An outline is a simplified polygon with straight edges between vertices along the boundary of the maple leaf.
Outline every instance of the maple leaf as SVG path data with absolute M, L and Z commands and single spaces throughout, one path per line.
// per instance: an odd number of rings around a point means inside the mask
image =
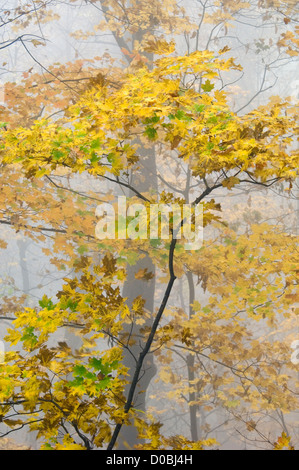
M 240 183 L 240 180 L 238 178 L 234 177 L 230 177 L 230 178 L 225 179 L 222 183 L 223 186 L 230 190 L 236 185 Z
M 284 431 L 280 437 L 279 437 L 277 441 L 274 445 L 274 450 L 294 450 L 294 447 L 290 444 L 291 440 L 291 436 L 290 438 Z
M 152 272 L 148 272 L 148 270 L 147 268 L 139 270 L 136 274 L 135 272 L 135 278 L 140 280 L 144 280 L 148 281 L 154 278 L 155 277 L 153 273 Z

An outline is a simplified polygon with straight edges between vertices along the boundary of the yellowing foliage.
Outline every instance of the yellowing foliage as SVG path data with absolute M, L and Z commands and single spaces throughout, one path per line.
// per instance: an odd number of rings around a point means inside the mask
M 161 434 L 161 423 L 153 419 L 141 419 L 134 399 L 129 405 L 124 393 L 130 372 L 122 364 L 123 356 L 136 342 L 136 338 L 124 331 L 124 326 L 139 325 L 142 345 L 151 339 L 150 348 L 160 366 L 159 382 L 171 388 L 162 389 L 157 398 L 209 411 L 220 407 L 238 418 L 249 415 L 245 422 L 248 432 L 255 432 L 257 425 L 251 414 L 279 412 L 289 413 L 299 408 L 296 393 L 296 369 L 290 358 L 289 344 L 296 329 L 298 259 L 297 238 L 278 225 L 254 224 L 240 234 L 229 226 L 227 214 L 214 215 L 221 212 L 221 205 L 208 197 L 218 188 L 231 192 L 254 185 L 258 188 L 270 187 L 277 182 L 288 183 L 290 190 L 298 172 L 298 108 L 288 99 L 274 98 L 267 104 L 240 116 L 229 107 L 227 95 L 218 82 L 228 72 L 242 70 L 224 47 L 218 53 L 205 50 L 176 56 L 174 43 L 153 35 L 155 28 L 162 27 L 165 33 L 182 32 L 195 38 L 192 23 L 186 21 L 186 12 L 173 0 L 120 2 L 102 0 L 101 4 L 107 20 L 97 28 L 110 28 L 120 44 L 125 32 L 132 34 L 133 50 L 121 49 L 131 64 L 127 70 L 111 75 L 107 68 L 99 72 L 93 66 L 103 59 L 51 67 L 44 77 L 30 71 L 25 73 L 21 84 L 6 84 L 6 97 L 10 109 L 1 108 L 0 161 L 1 165 L 0 222 L 40 242 L 45 242 L 45 234 L 51 233 L 53 245 L 42 250 L 57 267 L 74 267 L 74 278 L 66 278 L 55 300 L 44 296 L 36 308 L 23 308 L 19 301 L 14 321 L 5 340 L 18 351 L 6 353 L 5 364 L 0 364 L 0 421 L 12 429 L 26 421 L 43 443 L 43 449 L 78 450 L 107 447 L 116 428 L 134 422 L 144 449 L 200 450 L 216 445 L 215 439 L 191 440 L 179 433 L 167 438 Z M 194 194 L 193 205 L 204 202 L 204 227 L 212 225 L 215 236 L 206 240 L 200 250 L 184 251 L 182 244 L 147 240 L 106 240 L 100 244 L 94 237 L 96 203 L 114 200 L 107 191 L 76 191 L 70 187 L 60 187 L 59 176 L 69 180 L 75 175 L 88 186 L 94 181 L 108 181 L 129 188 L 128 175 L 138 171 L 146 149 L 155 151 L 161 169 L 167 168 L 171 159 L 184 167 L 204 191 Z M 169 306 L 155 332 L 147 326 L 156 313 L 145 310 L 145 300 L 138 296 L 129 308 L 119 289 L 127 275 L 126 266 L 135 264 L 148 255 L 166 284 L 191 273 L 207 296 L 206 303 L 196 298 L 186 309 Z M 222 23 L 227 30 L 238 11 L 249 9 L 249 2 L 214 2 L 219 9 L 203 18 L 205 22 Z M 74 352 L 66 342 L 48 346 L 56 332 L 67 326 L 77 330 L 83 346 Z M 186 203 L 186 194 L 178 200 L 173 193 L 141 193 L 135 189 L 135 196 L 148 204 L 160 201 Z M 277 44 L 290 56 L 296 56 L 297 39 L 294 32 L 284 32 Z M 135 282 L 151 282 L 154 274 L 145 268 L 135 274 Z M 274 446 L 276 450 L 291 448 L 290 437 L 283 433 Z M 280 1 L 258 1 L 258 7 L 262 9 L 282 7 Z M 282 340 L 264 332 L 269 327 L 281 328 Z M 14 420 L 8 417 L 17 404 L 21 418 Z M 49 21 L 52 15 L 37 15 L 37 21 Z M 180 370 L 175 368 L 178 356 L 184 363 Z M 288 2 L 285 12 L 291 12 L 295 2 Z M 40 47 L 43 42 L 31 40 L 33 47 Z M 94 261 L 93 254 L 101 252 L 99 262 Z M 100 351 L 97 346 L 100 339 L 105 345 Z M 151 64 L 153 53 L 160 57 Z M 25 88 L 31 90 L 23 101 Z M 32 22 L 33 14 L 28 13 L 27 20 Z
M 276 178 L 294 179 L 297 173 L 298 151 L 292 150 L 297 128 L 297 111 L 288 101 L 274 100 L 269 106 L 260 108 L 242 117 L 237 116 L 228 109 L 223 92 L 211 93 L 215 85 L 208 86 L 204 92 L 198 92 L 192 87 L 181 87 L 181 74 L 193 74 L 208 83 L 217 76 L 217 71 L 237 67 L 231 59 L 227 60 L 216 58 L 208 50 L 183 57 L 159 59 L 153 72 L 143 67 L 133 75 L 129 74 L 121 88 L 111 91 L 108 85 L 86 92 L 78 103 L 68 111 L 69 117 L 65 119 L 66 128 L 62 123 L 52 123 L 44 119 L 37 121 L 31 128 L 9 130 L 3 135 L 2 154 L 3 163 L 21 163 L 27 177 L 42 176 L 61 167 L 66 167 L 77 173 L 88 172 L 94 176 L 103 176 L 107 172 L 117 176 L 135 165 L 139 158 L 135 140 L 136 134 L 140 136 L 141 143 L 158 143 L 170 151 L 175 149 L 179 157 L 189 164 L 194 176 L 204 177 L 215 172 L 235 170 L 235 175 L 222 178 L 223 184 L 230 188 L 244 180 L 246 175 L 249 181 L 265 183 Z

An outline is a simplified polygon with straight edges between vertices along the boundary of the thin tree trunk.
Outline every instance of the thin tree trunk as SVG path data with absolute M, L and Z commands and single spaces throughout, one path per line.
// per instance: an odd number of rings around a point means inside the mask
M 193 404 L 196 400 L 197 396 L 196 392 L 190 390 L 189 395 L 189 410 L 190 424 L 191 438 L 194 442 L 199 440 L 198 431 L 198 424 L 197 415 L 198 405 Z M 187 277 L 189 289 L 189 319 L 191 319 L 194 314 L 192 306 L 194 302 L 195 298 L 195 291 L 193 277 L 191 272 L 187 272 Z M 194 355 L 189 354 L 187 357 L 188 381 L 189 386 L 191 389 L 195 387 L 194 382 L 195 377 L 194 368 Z

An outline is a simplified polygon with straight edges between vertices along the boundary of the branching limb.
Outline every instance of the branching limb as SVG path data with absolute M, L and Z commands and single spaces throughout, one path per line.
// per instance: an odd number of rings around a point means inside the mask
M 128 396 L 124 409 L 124 413 L 127 415 L 132 407 L 136 388 L 140 379 L 140 376 L 145 359 L 150 350 L 155 337 L 156 332 L 165 309 L 172 291 L 174 283 L 176 279 L 173 263 L 174 259 L 174 252 L 176 244 L 176 239 L 173 239 L 171 243 L 169 254 L 169 270 L 170 278 L 161 304 L 155 319 L 152 326 L 149 336 L 143 349 L 140 354 L 137 362 L 135 371 L 133 379 L 129 389 Z M 124 423 L 120 423 L 116 425 L 116 426 L 110 442 L 106 450 L 113 450 L 122 427 Z

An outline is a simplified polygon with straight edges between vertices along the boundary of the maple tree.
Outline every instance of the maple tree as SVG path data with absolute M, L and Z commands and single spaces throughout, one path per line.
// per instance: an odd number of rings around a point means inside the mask
M 220 224 L 218 240 L 195 255 L 185 251 L 175 239 L 152 244 L 149 240 L 106 240 L 100 244 L 94 235 L 94 207 L 84 210 L 85 200 L 99 202 L 98 193 L 85 193 L 58 187 L 57 177 L 70 173 L 81 174 L 83 178 L 108 181 L 127 189 L 145 204 L 177 201 L 173 193 L 144 191 L 131 185 L 127 175 L 142 166 L 141 149 L 157 147 L 161 169 L 183 161 L 196 183 L 193 205 L 198 204 L 219 188 L 233 189 L 242 186 L 271 187 L 279 181 L 287 181 L 290 186 L 296 177 L 298 155 L 292 148 L 296 133 L 296 109 L 289 100 L 275 98 L 268 104 L 240 117 L 229 108 L 226 94 L 217 87 L 218 74 L 242 69 L 231 59 L 222 57 L 229 52 L 226 47 L 219 52 L 199 51 L 183 56 L 173 56 L 174 45 L 145 36 L 141 38 L 148 53 L 162 54 L 162 58 L 148 68 L 144 55 L 128 51 L 133 60 L 127 73 L 119 73 L 117 82 L 104 73 L 96 74 L 89 87 L 81 86 L 80 78 L 85 78 L 86 70 L 65 68 L 66 77 L 54 80 L 66 97 L 55 105 L 50 94 L 46 107 L 68 108 L 61 120 L 29 117 L 28 127 L 19 127 L 17 118 L 2 135 L 1 162 L 10 187 L 12 175 L 21 195 L 26 184 L 37 194 L 29 201 L 4 197 L 5 217 L 0 221 L 11 225 L 42 242 L 46 230 L 55 233 L 54 250 L 67 258 L 53 260 L 58 266 L 63 263 L 75 267 L 77 274 L 74 279 L 67 279 L 55 302 L 45 296 L 40 302 L 40 308 L 21 310 L 7 339 L 13 344 L 23 343 L 25 352 L 8 353 L 1 380 L 2 420 L 13 429 L 24 424 L 23 413 L 29 413 L 30 429 L 37 430 L 46 448 L 71 448 L 80 449 L 115 445 L 121 428 L 135 416 L 135 424 L 142 437 L 148 441 L 142 448 L 200 448 L 214 441 L 192 442 L 181 436 L 169 440 L 159 434 L 159 423 L 145 423 L 134 409 L 134 397 L 143 367 L 151 349 L 157 350 L 158 359 L 165 363 L 161 376 L 162 380 L 174 385 L 170 393 L 179 401 L 182 393 L 190 393 L 191 409 L 215 401 L 234 411 L 241 403 L 267 410 L 278 409 L 287 412 L 296 409 L 297 402 L 292 392 L 284 392 L 294 378 L 281 374 L 281 366 L 294 370 L 280 341 L 276 345 L 280 359 L 272 367 L 262 361 L 273 349 L 273 342 L 252 342 L 250 330 L 241 326 L 244 318 L 267 319 L 275 324 L 274 316 L 287 315 L 295 299 L 296 269 L 296 240 L 285 233 L 277 234 L 269 226 L 253 226 L 251 237 L 238 237 Z M 135 264 L 146 253 L 164 275 L 167 286 L 161 304 L 153 318 L 144 307 L 144 301 L 138 296 L 129 309 L 118 287 L 126 278 L 126 264 Z M 192 288 L 191 272 L 197 277 L 212 296 L 207 306 L 191 302 L 191 315 L 171 309 L 168 322 L 158 329 L 177 278 L 187 275 Z M 185 384 L 169 370 L 173 350 L 186 350 L 190 373 L 199 367 L 192 359 L 206 356 L 211 362 L 229 368 L 219 383 L 215 377 L 212 393 L 202 393 L 211 383 L 210 373 L 202 373 L 200 379 L 190 376 Z M 129 394 L 124 396 L 126 369 L 122 363 L 123 352 L 132 350 L 134 337 L 127 334 L 133 322 L 145 326 L 142 352 L 137 357 L 133 380 L 129 380 Z M 65 342 L 52 349 L 47 344 L 50 336 L 66 324 L 79 330 L 84 346 L 74 353 Z M 219 205 L 210 200 L 205 203 L 204 224 L 219 223 Z M 70 90 L 65 88 L 69 73 L 78 74 L 78 99 L 69 107 Z M 94 341 L 109 337 L 118 345 L 101 352 L 97 350 Z M 134 34 L 136 11 L 133 4 L 128 21 Z M 145 7 L 144 29 L 155 22 Z M 138 275 L 145 284 L 152 278 L 144 269 Z M 57 189 L 43 200 L 39 195 L 49 187 Z M 90 253 L 101 249 L 101 261 L 96 263 Z M 278 262 L 279 246 L 285 246 L 285 257 Z M 37 110 L 46 105 L 29 96 Z M 17 420 L 6 417 L 17 406 Z M 62 444 L 57 437 L 62 428 L 66 434 Z M 201 398 L 195 396 L 194 385 L 201 387 Z M 33 76 L 25 84 L 35 84 L 39 77 Z M 275 388 L 272 381 L 275 375 L 281 376 Z M 119 24 L 108 21 L 109 29 L 117 28 Z M 256 428 L 255 422 L 248 419 L 247 426 Z M 40 221 L 49 221 L 49 227 L 41 227 Z M 102 194 L 101 200 L 109 201 L 112 197 Z M 108 427 L 106 413 L 115 427 Z M 14 202 L 8 212 L 7 200 Z M 233 386 L 231 375 L 239 379 Z M 61 213 L 65 224 L 61 229 Z M 274 403 L 268 398 L 274 394 Z

